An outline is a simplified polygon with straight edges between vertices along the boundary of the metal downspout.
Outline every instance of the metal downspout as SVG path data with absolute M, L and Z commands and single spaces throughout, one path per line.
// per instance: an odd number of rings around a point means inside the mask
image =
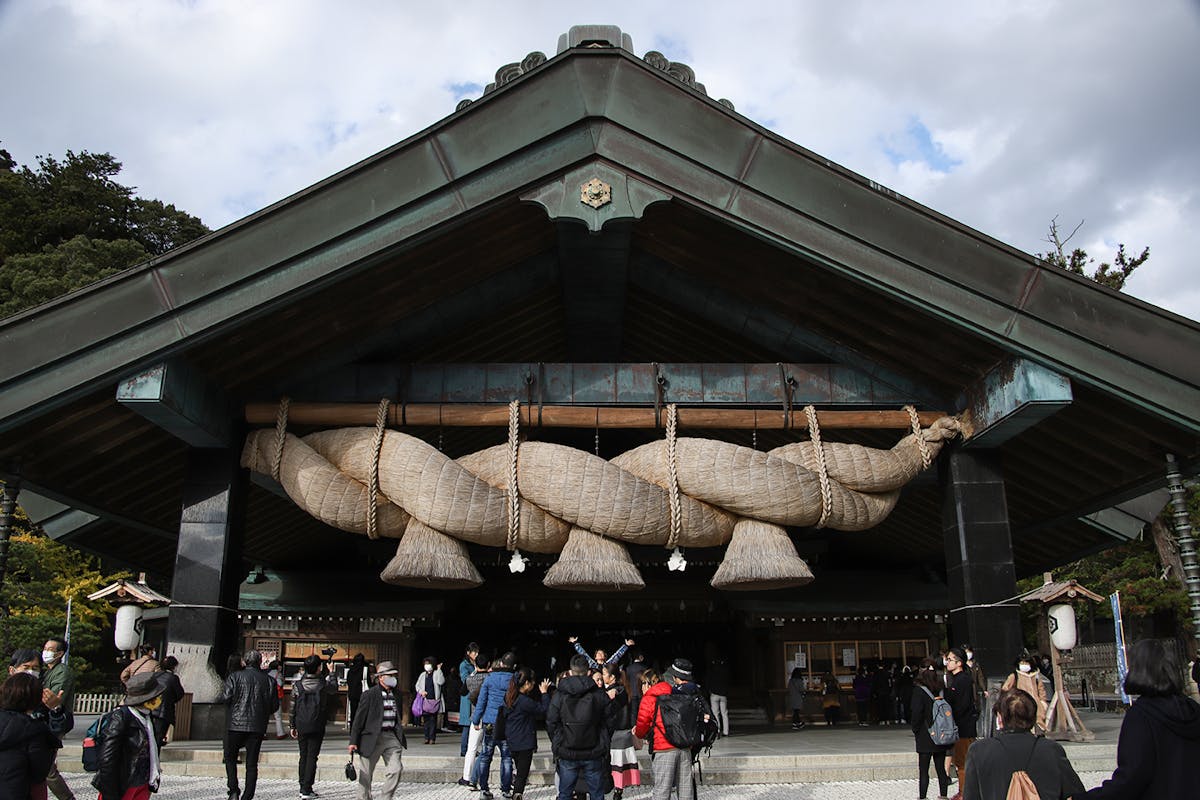
M 1196 648 L 1194 657 L 1200 657 L 1200 563 L 1197 559 L 1196 543 L 1188 509 L 1186 493 L 1176 457 L 1172 454 L 1167 454 L 1167 486 L 1171 500 L 1173 529 L 1178 540 L 1179 550 L 1184 573 L 1185 586 L 1190 602 L 1190 609 Z

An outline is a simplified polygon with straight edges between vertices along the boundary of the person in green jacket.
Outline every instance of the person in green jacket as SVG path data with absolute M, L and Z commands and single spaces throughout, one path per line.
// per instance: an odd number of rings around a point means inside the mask
M 64 712 L 62 724 L 51 723 L 52 730 L 60 740 L 73 728 L 74 672 L 64 661 L 68 648 L 66 640 L 56 637 L 52 637 L 46 641 L 41 655 L 43 664 L 42 681 L 43 688 L 55 694 L 58 698 L 58 707 Z M 60 774 L 56 763 L 52 765 L 46 781 L 48 787 L 58 800 L 74 800 L 74 795 L 66 782 Z

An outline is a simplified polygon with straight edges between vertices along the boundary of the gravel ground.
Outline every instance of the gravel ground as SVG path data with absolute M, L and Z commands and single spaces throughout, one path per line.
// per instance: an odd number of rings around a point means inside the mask
M 918 796 L 916 779 L 908 781 L 842 782 L 798 784 L 701 786 L 698 791 L 698 800 L 907 800 Z M 172 777 L 165 779 L 162 787 L 154 797 L 164 800 L 225 800 L 224 782 L 210 778 Z M 396 796 L 424 800 L 479 800 L 478 795 L 458 786 L 402 782 Z M 294 781 L 264 780 L 258 783 L 255 800 L 296 800 L 299 796 L 298 786 Z M 318 782 L 316 789 L 322 800 L 355 800 L 354 784 L 347 782 Z M 67 779 L 80 800 L 94 798 L 95 792 L 90 785 L 91 776 L 86 774 L 67 774 Z M 527 800 L 554 800 L 554 791 L 551 786 L 530 787 L 526 794 Z M 639 787 L 625 791 L 624 797 L 630 800 L 649 800 L 650 787 Z M 1108 777 L 1109 773 L 1084 773 L 1080 776 L 1088 789 L 1095 786 Z

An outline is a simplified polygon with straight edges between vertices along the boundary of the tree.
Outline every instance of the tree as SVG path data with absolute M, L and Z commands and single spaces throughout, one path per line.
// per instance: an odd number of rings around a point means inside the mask
M 111 609 L 106 601 L 89 601 L 86 596 L 128 574 L 103 574 L 94 558 L 54 541 L 36 529 L 22 512 L 18 512 L 15 528 L 22 531 L 12 535 L 5 579 L 0 589 L 0 646 L 5 656 L 21 646 L 39 649 L 49 636 L 62 636 L 65 630 L 67 602 L 70 598 L 72 607 L 70 663 L 78 675 L 77 684 L 81 692 L 103 688 L 112 670 L 98 669 L 97 665 L 106 662 L 111 644 Z
M 1085 223 L 1081 221 L 1066 238 L 1062 237 L 1055 217 L 1050 222 L 1048 235 L 1045 240 L 1054 248 L 1051 252 L 1037 256 L 1052 265 L 1089 278 L 1096 282 L 1118 291 L 1122 290 L 1127 278 L 1149 258 L 1150 251 L 1147 246 L 1138 257 L 1130 258 L 1126 253 L 1124 243 L 1120 243 L 1113 263 L 1102 262 L 1090 275 L 1087 270 L 1096 261 L 1080 248 L 1075 248 L 1068 253 L 1066 248 L 1069 242 Z
M 63 160 L 40 155 L 37 168 L 19 167 L 8 152 L 0 149 L 0 317 L 10 315 L 91 283 L 184 244 L 208 232 L 201 220 L 160 201 L 136 197 L 134 188 L 116 182 L 122 164 L 109 154 L 68 151 Z

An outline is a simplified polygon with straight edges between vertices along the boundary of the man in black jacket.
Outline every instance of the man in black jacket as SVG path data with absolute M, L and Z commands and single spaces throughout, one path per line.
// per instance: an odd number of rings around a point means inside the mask
M 259 753 L 269 718 L 280 706 L 275 682 L 261 670 L 262 656 L 257 650 L 249 650 L 243 657 L 245 668 L 231 673 L 225 680 L 221 701 L 228 704 L 227 727 L 224 743 L 224 754 L 229 800 L 252 800 L 256 788 Z M 237 768 L 238 751 L 244 747 L 246 752 L 246 776 L 244 793 L 239 790 Z
M 381 796 L 385 800 L 393 800 L 402 772 L 402 752 L 407 746 L 402 727 L 402 695 L 396 689 L 398 671 L 390 661 L 380 661 L 376 668 L 376 684 L 362 694 L 358 712 L 352 723 L 348 748 L 351 756 L 357 752 L 359 756 L 357 800 L 371 800 L 373 775 L 378 762 L 382 759 L 385 765 L 385 779 Z
M 316 796 L 313 788 L 317 761 L 325 733 L 329 697 L 337 694 L 338 684 L 336 673 L 328 670 L 319 656 L 313 653 L 304 660 L 304 675 L 292 683 L 289 721 L 291 738 L 299 740 L 299 766 L 300 800 L 310 800 Z
M 577 654 L 571 659 L 570 670 L 571 674 L 560 682 L 550 704 L 546 718 L 553 753 L 557 760 L 558 800 L 570 800 L 578 779 L 581 774 L 586 783 L 590 800 L 604 800 L 603 776 L 608 760 L 611 730 L 608 718 L 609 697 L 588 675 L 588 658 Z

